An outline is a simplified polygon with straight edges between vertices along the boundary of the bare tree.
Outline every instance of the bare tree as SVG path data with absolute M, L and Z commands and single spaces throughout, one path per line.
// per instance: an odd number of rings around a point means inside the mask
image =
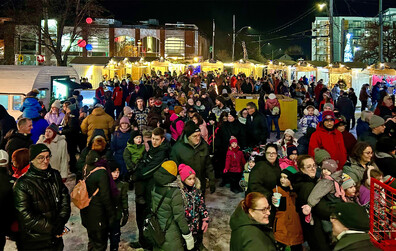
M 87 38 L 92 29 L 90 25 L 85 22 L 87 17 L 98 17 L 104 12 L 104 8 L 100 4 L 98 0 L 27 0 L 18 4 L 14 4 L 11 11 L 13 18 L 18 25 L 25 25 L 31 27 L 36 33 L 39 46 L 44 46 L 56 59 L 58 66 L 66 66 L 72 47 L 77 46 L 76 41 L 82 38 Z M 56 30 L 49 28 L 49 20 L 56 20 Z M 68 44 L 62 44 L 62 37 L 68 36 Z
M 378 24 L 372 23 L 366 28 L 366 34 L 362 39 L 362 45 L 360 49 L 356 52 L 355 57 L 355 61 L 360 61 L 369 63 L 378 62 L 379 60 L 379 28 Z M 388 25 L 384 25 L 383 30 L 383 53 L 385 62 L 396 62 L 396 29 L 394 29 Z

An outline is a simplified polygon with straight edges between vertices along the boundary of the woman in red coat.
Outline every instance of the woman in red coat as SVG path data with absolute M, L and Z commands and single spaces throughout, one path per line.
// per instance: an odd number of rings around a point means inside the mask
M 112 100 L 113 100 L 116 111 L 116 117 L 117 119 L 120 115 L 122 111 L 124 106 L 123 101 L 123 91 L 119 84 L 120 83 L 115 83 L 115 87 L 113 91 Z
M 326 150 L 330 154 L 331 158 L 337 162 L 338 166 L 338 170 L 342 170 L 343 167 L 347 159 L 347 154 L 344 143 L 343 136 L 339 131 L 335 129 L 334 122 L 335 124 L 335 119 L 334 112 L 330 111 L 324 111 L 322 115 L 323 119 L 318 125 L 316 131 L 312 134 L 309 145 L 308 153 L 314 158 L 314 149 L 318 148 Z

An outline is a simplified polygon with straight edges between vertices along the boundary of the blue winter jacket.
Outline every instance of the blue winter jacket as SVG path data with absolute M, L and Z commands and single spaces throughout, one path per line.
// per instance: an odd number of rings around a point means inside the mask
M 120 167 L 121 169 L 119 174 L 124 175 L 128 172 L 127 171 L 126 165 L 123 158 L 123 153 L 127 145 L 127 143 L 130 137 L 130 131 L 124 133 L 119 130 L 118 130 L 113 133 L 111 141 L 111 150 L 113 151 L 115 160 L 116 160 Z
M 39 117 L 40 115 L 39 113 L 42 109 L 41 105 L 39 103 L 38 99 L 31 97 L 29 97 L 25 99 L 20 109 L 21 112 L 23 112 L 23 117 L 31 119 Z

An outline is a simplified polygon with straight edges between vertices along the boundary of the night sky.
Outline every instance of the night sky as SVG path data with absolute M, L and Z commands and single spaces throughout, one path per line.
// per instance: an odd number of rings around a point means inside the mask
M 240 44 L 243 39 L 247 42 L 248 53 L 254 48 L 258 48 L 258 43 L 252 40 L 258 41 L 257 37 L 246 37 L 245 34 L 261 34 L 262 44 L 267 44 L 262 47 L 262 53 L 268 53 L 272 50 L 285 49 L 292 45 L 298 45 L 302 47 L 305 55 L 310 56 L 311 43 L 309 38 L 310 33 L 290 35 L 302 31 L 310 30 L 315 16 L 327 15 L 326 11 L 319 11 L 319 8 L 289 27 L 278 32 L 268 34 L 273 30 L 295 19 L 325 0 L 260 0 L 216 0 L 208 1 L 204 0 L 194 1 L 159 0 L 105 0 L 106 7 L 115 18 L 127 24 L 136 24 L 139 20 L 158 19 L 160 24 L 181 22 L 195 24 L 211 40 L 212 28 L 212 20 L 215 19 L 216 25 L 216 39 L 215 50 L 224 49 L 231 50 L 232 37 L 227 34 L 232 34 L 232 15 L 236 14 L 236 31 L 245 26 L 250 26 L 254 29 L 244 29 L 237 38 L 237 50 L 240 50 Z M 378 0 L 335 0 L 334 15 L 353 16 L 375 16 L 378 12 Z M 383 0 L 383 9 L 396 6 L 396 0 Z M 288 38 L 275 39 L 287 34 Z M 267 45 L 269 41 L 271 45 Z

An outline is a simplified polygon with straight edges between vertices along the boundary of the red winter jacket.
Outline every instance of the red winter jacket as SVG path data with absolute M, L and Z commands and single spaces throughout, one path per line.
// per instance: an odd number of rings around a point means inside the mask
M 314 158 L 314 149 L 317 148 L 324 149 L 330 154 L 331 158 L 335 160 L 338 164 L 338 170 L 342 170 L 343 167 L 347 159 L 347 155 L 342 134 L 336 128 L 331 131 L 327 131 L 324 127 L 322 122 L 317 126 L 317 130 L 312 134 L 309 145 L 308 153 Z
M 122 88 L 118 87 L 116 87 L 113 92 L 113 96 L 112 97 L 114 104 L 114 106 L 122 106 L 123 92 Z
M 244 166 L 246 163 L 242 150 L 241 152 L 238 147 L 234 149 L 231 149 L 231 147 L 229 147 L 226 156 L 225 170 L 227 170 L 227 172 L 238 173 L 242 173 Z

